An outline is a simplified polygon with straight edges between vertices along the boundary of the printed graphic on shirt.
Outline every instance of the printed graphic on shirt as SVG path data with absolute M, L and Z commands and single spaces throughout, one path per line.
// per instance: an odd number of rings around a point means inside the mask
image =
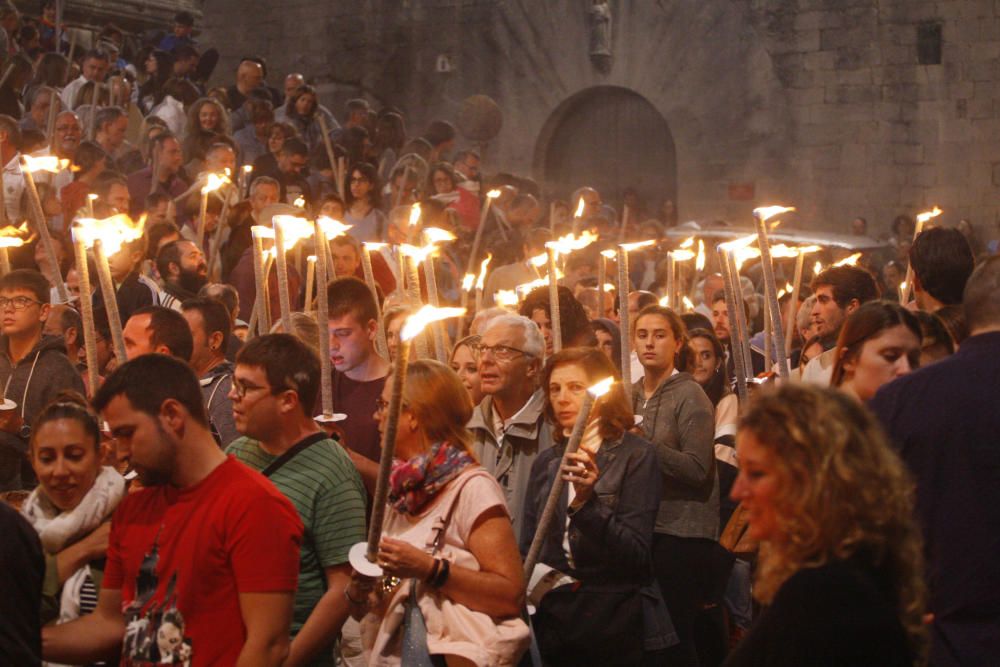
M 172 575 L 162 600 L 151 602 L 159 584 L 159 578 L 156 572 L 159 556 L 158 534 L 150 552 L 145 555 L 136 579 L 136 597 L 124 610 L 126 629 L 123 646 L 122 665 L 126 667 L 147 667 L 155 665 L 176 665 L 190 667 L 193 653 L 193 646 L 190 638 L 185 636 L 185 624 L 183 616 L 176 606 L 176 573 Z

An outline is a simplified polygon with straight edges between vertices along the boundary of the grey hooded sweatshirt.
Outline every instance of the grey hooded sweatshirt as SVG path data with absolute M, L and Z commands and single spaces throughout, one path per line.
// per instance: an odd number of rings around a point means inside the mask
M 82 378 L 66 355 L 65 343 L 60 336 L 43 335 L 32 351 L 15 365 L 10 359 L 7 336 L 0 336 L 0 388 L 4 389 L 4 396 L 18 404 L 17 412 L 29 426 L 43 408 L 62 391 L 72 390 L 84 395 L 85 390 Z M 0 490 L 21 488 L 20 462 L 28 448 L 28 440 L 17 434 L 0 431 Z
M 641 426 L 646 438 L 655 446 L 658 462 L 663 478 L 663 491 L 655 525 L 655 532 L 680 537 L 717 539 L 719 530 L 719 485 L 714 453 L 714 420 L 712 403 L 702 389 L 689 373 L 676 373 L 662 382 L 649 399 L 645 398 L 641 379 L 633 385 L 633 412 L 644 417 Z

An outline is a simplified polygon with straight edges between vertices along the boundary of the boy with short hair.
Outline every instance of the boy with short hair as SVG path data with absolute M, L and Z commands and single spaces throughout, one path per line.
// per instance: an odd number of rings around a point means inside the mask
M 4 389 L 3 397 L 17 403 L 16 408 L 0 415 L 0 491 L 24 488 L 33 478 L 24 455 L 27 450 L 30 431 L 28 427 L 38 412 L 62 391 L 73 390 L 83 394 L 85 390 L 83 380 L 66 354 L 65 344 L 61 337 L 43 334 L 43 329 L 50 312 L 50 290 L 48 282 L 39 272 L 27 269 L 17 269 L 0 278 L 0 385 Z

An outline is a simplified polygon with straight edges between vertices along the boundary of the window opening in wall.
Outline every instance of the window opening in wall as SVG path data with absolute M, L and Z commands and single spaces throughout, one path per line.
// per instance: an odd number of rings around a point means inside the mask
M 938 22 L 926 22 L 917 26 L 917 49 L 918 63 L 922 65 L 940 65 L 942 61 L 942 24 Z

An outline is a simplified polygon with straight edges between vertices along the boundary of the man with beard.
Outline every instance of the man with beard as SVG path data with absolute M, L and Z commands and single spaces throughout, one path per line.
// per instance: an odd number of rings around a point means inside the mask
M 207 282 L 207 266 L 204 255 L 194 242 L 186 240 L 178 240 L 167 244 L 159 251 L 156 261 L 157 269 L 164 282 L 163 290 L 160 294 L 160 302 L 162 306 L 181 312 L 181 304 L 184 300 L 196 297 L 198 292 Z
M 197 379 L 185 362 L 153 353 L 124 364 L 108 378 L 93 400 L 117 442 L 117 456 L 128 461 L 144 487 L 129 494 L 116 509 L 110 533 L 105 574 L 95 611 L 74 622 L 44 628 L 43 659 L 53 662 L 83 664 L 109 659 L 122 649 L 122 664 L 193 664 L 216 665 L 254 664 L 276 667 L 288 656 L 290 627 L 303 528 L 294 506 L 259 473 L 224 455 L 213 439 Z M 162 654 L 164 644 L 155 640 L 166 632 L 178 632 L 177 653 Z

